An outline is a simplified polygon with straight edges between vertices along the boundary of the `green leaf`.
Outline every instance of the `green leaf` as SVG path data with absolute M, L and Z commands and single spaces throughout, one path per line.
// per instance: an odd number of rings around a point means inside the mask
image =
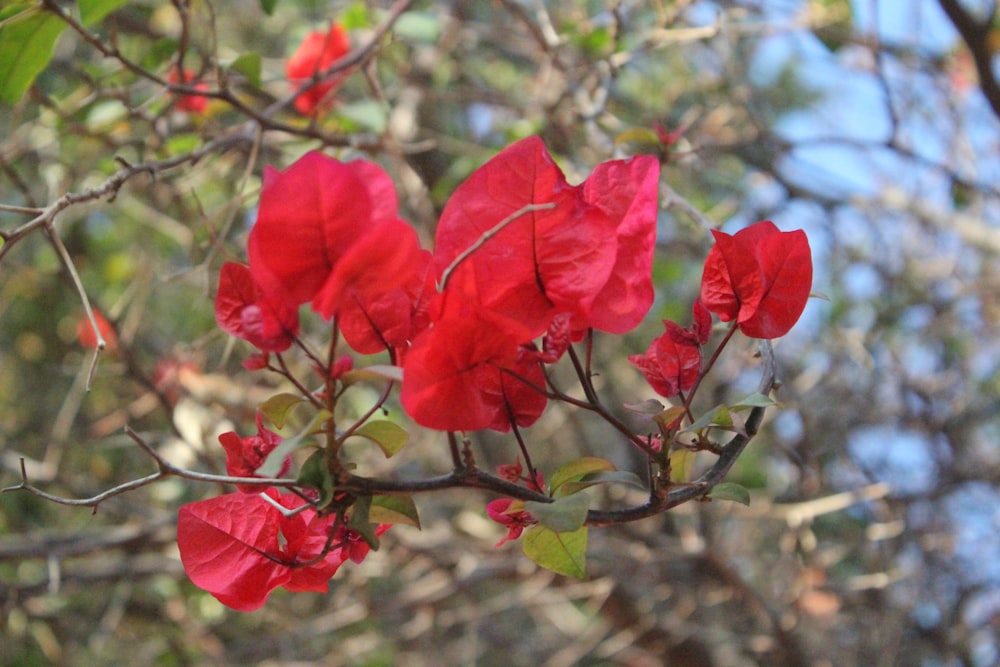
M 630 471 L 603 471 L 587 475 L 578 481 L 568 482 L 561 487 L 562 495 L 568 496 L 572 494 L 575 494 L 584 489 L 598 484 L 621 483 L 630 485 L 640 489 L 645 489 L 645 486 L 639 476 Z
M 584 526 L 572 532 L 558 533 L 542 525 L 536 525 L 525 531 L 522 547 L 524 554 L 538 565 L 551 571 L 581 579 L 585 577 L 586 552 L 588 528 Z
M 267 457 L 264 462 L 256 471 L 257 475 L 264 477 L 274 477 L 281 469 L 284 458 L 299 448 L 311 444 L 311 436 L 318 430 L 319 426 L 331 416 L 327 410 L 319 410 L 307 426 L 294 436 L 284 439 Z
M 382 450 L 385 456 L 389 458 L 400 451 L 408 443 L 409 435 L 407 431 L 393 422 L 385 420 L 378 420 L 368 422 L 356 430 L 352 435 L 366 438 L 378 445 Z
M 670 478 L 672 482 L 683 483 L 689 481 L 691 473 L 696 457 L 696 452 L 686 449 L 673 450 L 669 455 L 670 469 Z
M 524 502 L 524 509 L 534 516 L 540 523 L 558 533 L 570 532 L 578 529 L 584 524 L 590 504 L 590 497 L 586 494 L 579 493 L 559 498 L 550 503 L 531 501 Z
M 263 403 L 258 406 L 260 410 L 277 429 L 283 428 L 290 412 L 293 408 L 305 400 L 299 395 L 286 392 L 272 396 Z
M 260 0 L 260 4 L 263 11 L 269 16 L 273 14 L 276 4 L 277 0 Z
M 568 495 L 564 493 L 559 493 L 560 487 L 570 481 L 578 481 L 588 474 L 604 471 L 613 471 L 617 468 L 609 461 L 595 457 L 585 457 L 561 466 L 552 476 L 550 480 L 550 491 L 553 496 Z
M 672 406 L 654 416 L 654 420 L 663 428 L 669 430 L 680 425 L 680 420 L 687 412 L 683 406 Z
M 36 6 L 20 3 L 0 10 L 0 100 L 9 104 L 16 103 L 35 79 L 45 68 L 52 59 L 56 42 L 66 25 L 55 15 Z
M 364 2 L 354 2 L 338 13 L 338 20 L 341 25 L 346 31 L 350 31 L 369 28 L 372 24 L 369 8 Z
M 741 485 L 729 482 L 726 482 L 715 485 L 706 497 L 716 500 L 725 500 L 737 502 L 746 506 L 750 506 L 750 495 L 748 490 Z
M 347 386 L 364 381 L 370 381 L 389 380 L 399 382 L 403 380 L 403 373 L 401 367 L 389 365 L 373 365 L 363 368 L 357 369 L 353 369 L 344 373 L 340 378 L 342 383 Z
M 411 11 L 403 14 L 395 24 L 394 31 L 400 37 L 408 41 L 419 43 L 434 44 L 438 42 L 441 32 L 441 25 L 438 16 L 428 12 Z
M 359 534 L 368 544 L 372 550 L 378 550 L 379 546 L 379 540 L 376 532 L 377 524 L 373 523 L 370 517 L 370 513 L 373 497 L 368 495 L 359 497 L 351 508 L 348 524 L 348 528 Z
M 262 68 L 260 55 L 254 51 L 240 55 L 228 65 L 229 69 L 243 75 L 251 86 L 256 89 L 261 88 L 261 74 Z
M 321 492 L 316 506 L 319 510 L 327 507 L 334 497 L 334 482 L 327 463 L 326 450 L 319 449 L 308 457 L 301 467 L 296 481 L 299 486 L 317 489 Z
M 128 0 L 78 0 L 77 4 L 79 11 L 81 23 L 86 26 L 90 26 L 103 20 L 107 15 L 128 2 Z
M 655 399 L 648 399 L 648 400 L 635 404 L 624 404 L 623 407 L 632 412 L 652 416 L 660 413 L 665 409 L 662 403 Z
M 683 430 L 685 432 L 695 432 L 700 431 L 710 426 L 715 426 L 728 429 L 731 425 L 730 411 L 726 405 L 718 405 Z
M 338 115 L 347 120 L 352 121 L 362 128 L 377 134 L 384 132 L 388 119 L 388 111 L 385 105 L 373 100 L 365 100 L 344 104 L 338 107 Z
M 771 407 L 777 405 L 777 402 L 771 398 L 759 392 L 756 392 L 738 401 L 729 408 L 735 410 L 758 407 Z
M 373 497 L 369 513 L 369 520 L 378 524 L 390 524 L 409 525 L 421 529 L 417 508 L 412 497 L 408 495 L 378 495 Z

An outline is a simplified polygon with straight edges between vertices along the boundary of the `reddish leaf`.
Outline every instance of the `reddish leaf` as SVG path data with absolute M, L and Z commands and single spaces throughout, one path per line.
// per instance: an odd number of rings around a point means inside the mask
M 743 334 L 757 338 L 774 338 L 784 335 L 800 317 L 811 289 L 812 263 L 808 240 L 803 231 L 781 232 L 771 221 L 761 221 L 733 235 L 715 231 L 716 244 L 709 253 L 703 274 L 701 298 L 706 308 L 718 314 L 723 321 L 737 320 Z
M 327 70 L 338 60 L 350 51 L 350 45 L 346 32 L 339 24 L 333 23 L 327 33 L 315 31 L 309 33 L 286 63 L 286 75 L 291 83 L 302 91 L 295 99 L 295 108 L 304 115 L 312 115 L 317 111 L 329 93 L 340 85 L 347 76 L 347 72 L 339 72 L 310 87 L 306 84 L 315 76 Z
M 340 260 L 313 301 L 313 308 L 325 317 L 337 316 L 341 332 L 352 348 L 361 353 L 375 353 L 386 349 L 405 345 L 415 334 L 412 324 L 413 312 L 429 270 L 430 252 L 420 249 L 416 234 L 411 226 L 400 220 L 393 220 L 377 226 L 352 245 Z
M 370 163 L 344 163 L 312 150 L 281 173 L 271 169 L 266 170 L 257 219 L 248 241 L 250 269 L 254 279 L 269 300 L 296 305 L 312 301 L 330 276 L 336 264 L 352 245 L 375 226 L 385 221 L 385 202 L 375 203 L 375 197 L 385 195 L 384 183 L 372 177 L 373 170 L 382 171 Z
M 659 162 L 652 156 L 639 156 L 626 160 L 617 160 L 599 164 L 583 185 L 584 199 L 602 210 L 616 225 L 617 248 L 615 262 L 608 279 L 594 301 L 588 323 L 590 327 L 618 334 L 630 331 L 642 321 L 653 302 L 652 265 L 656 236 L 657 203 L 659 187 Z
M 254 281 L 249 269 L 243 265 L 227 261 L 221 268 L 218 290 L 215 302 L 216 321 L 222 329 L 237 337 L 249 342 L 260 350 L 279 352 L 289 348 L 298 332 L 299 324 L 296 308 L 266 300 Z
M 767 339 L 777 338 L 786 334 L 801 316 L 809 297 L 812 285 L 812 266 L 811 253 L 807 237 L 802 230 L 788 232 L 777 232 L 762 239 L 756 244 L 756 254 L 764 277 L 765 291 L 755 314 L 739 324 L 741 331 L 749 337 Z
M 454 193 L 443 211 L 436 233 L 435 261 L 439 277 L 465 253 L 470 253 L 448 277 L 447 289 L 461 291 L 467 298 L 505 316 L 520 321 L 529 329 L 531 338 L 542 334 L 555 313 L 570 312 L 587 317 L 594 299 L 608 280 L 616 255 L 615 224 L 604 210 L 586 203 L 579 188 L 570 187 L 538 137 L 530 137 L 513 144 L 475 171 Z M 554 204 L 554 208 L 523 213 L 498 230 L 500 223 L 531 205 Z
M 683 339 L 679 341 L 675 338 L 676 332 L 672 335 L 670 326 L 667 326 L 664 334 L 651 342 L 645 354 L 629 356 L 629 361 L 643 373 L 651 387 L 659 394 L 667 398 L 675 396 L 680 392 L 691 388 L 697 381 L 701 365 L 701 349 L 697 344 L 685 343 Z
M 530 338 L 529 332 L 514 321 L 464 301 L 458 295 L 444 295 L 446 310 L 430 329 L 418 336 L 406 356 L 401 396 L 402 405 L 416 422 L 428 428 L 443 430 L 475 430 L 489 427 L 496 418 L 496 401 L 483 394 L 484 388 L 495 387 L 496 383 L 491 374 L 498 372 L 495 368 L 513 366 L 517 364 L 519 343 Z
M 237 477 L 257 477 L 256 470 L 261 467 L 269 454 L 283 441 L 282 437 L 263 426 L 261 413 L 257 412 L 256 419 L 258 435 L 242 438 L 236 433 L 231 431 L 220 435 L 219 440 L 226 452 L 227 456 L 226 468 L 229 475 Z M 280 477 L 289 471 L 292 462 L 290 455 L 285 460 L 278 474 Z M 254 493 L 259 491 L 260 487 L 249 485 L 238 485 L 241 491 L 248 493 Z
M 273 561 L 269 554 L 277 550 L 279 526 L 283 517 L 277 509 L 257 494 L 229 494 L 182 506 L 178 512 L 177 538 L 181 559 L 188 577 L 199 587 L 209 592 L 227 606 L 240 611 L 251 611 L 262 606 L 271 590 L 287 582 L 290 577 L 290 570 Z

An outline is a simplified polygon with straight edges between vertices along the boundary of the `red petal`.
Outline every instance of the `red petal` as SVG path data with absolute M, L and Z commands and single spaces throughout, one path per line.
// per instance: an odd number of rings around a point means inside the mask
M 401 396 L 403 406 L 415 421 L 425 427 L 441 430 L 475 430 L 490 427 L 496 416 L 496 404 L 485 397 L 482 391 L 482 368 L 488 366 L 506 366 L 516 364 L 519 344 L 530 337 L 527 330 L 507 318 L 464 302 L 456 295 L 448 295 L 446 305 L 450 310 L 428 330 L 416 339 L 406 356 Z
M 353 243 L 370 229 L 374 209 L 364 182 L 350 165 L 312 150 L 283 172 L 268 173 L 261 195 L 257 220 L 250 234 L 248 245 L 251 274 L 265 295 L 279 302 L 298 305 L 312 300 L 329 276 L 335 264 Z
M 538 137 L 530 137 L 510 146 L 474 172 L 454 193 L 443 211 L 437 230 L 435 260 L 439 276 L 460 257 L 471 250 L 471 254 L 456 266 L 445 288 L 461 290 L 469 299 L 526 325 L 535 337 L 543 332 L 554 314 L 565 311 L 588 314 L 592 302 L 609 277 L 615 257 L 615 228 L 606 213 L 584 201 L 579 189 L 570 187 Z M 500 230 L 495 229 L 504 220 L 531 204 L 551 204 L 556 208 L 523 213 Z
M 631 159 L 606 162 L 597 166 L 583 186 L 585 200 L 603 210 L 616 225 L 617 250 L 615 262 L 607 282 L 595 298 L 590 317 L 590 326 L 601 330 L 619 334 L 632 330 L 642 321 L 653 302 L 652 265 L 656 236 L 657 205 L 659 185 L 659 162 L 652 156 L 639 156 Z
M 235 336 L 245 340 L 264 351 L 283 351 L 290 346 L 298 332 L 298 317 L 295 309 L 288 307 L 276 307 L 265 301 L 248 268 L 238 263 L 228 262 L 222 265 L 215 303 L 216 321 L 222 329 Z
M 778 232 L 759 239 L 756 245 L 755 252 L 764 277 L 765 291 L 754 315 L 740 324 L 741 331 L 749 337 L 767 339 L 775 338 L 785 335 L 801 316 L 811 291 L 812 281 L 812 264 L 810 247 L 805 233 L 801 230 L 789 232 Z
M 729 234 L 712 230 L 716 243 L 709 252 L 704 267 L 701 288 L 701 301 L 708 310 L 719 315 L 720 319 L 727 322 L 736 319 L 741 322 L 752 317 L 763 295 L 764 286 L 760 268 L 751 248 Z

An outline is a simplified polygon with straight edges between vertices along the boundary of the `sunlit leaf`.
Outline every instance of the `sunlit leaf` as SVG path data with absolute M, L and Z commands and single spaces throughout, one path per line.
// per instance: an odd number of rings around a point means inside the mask
M 9 104 L 17 102 L 35 79 L 45 68 L 52 58 L 57 39 L 66 26 L 56 15 L 20 2 L 0 10 L 0 100 Z
M 716 500 L 725 500 L 737 502 L 746 506 L 750 506 L 750 495 L 748 490 L 741 485 L 735 483 L 726 482 L 715 485 L 706 497 Z
M 421 526 L 416 506 L 411 496 L 407 495 L 379 495 L 373 497 L 371 506 L 369 510 L 369 520 L 378 524 L 396 524 L 409 525 L 420 529 Z
M 670 468 L 670 478 L 672 482 L 684 483 L 690 480 L 691 473 L 696 457 L 696 452 L 686 449 L 679 449 L 671 452 L 669 456 Z
M 584 525 L 591 500 L 587 494 L 578 493 L 559 498 L 550 503 L 531 501 L 524 502 L 524 509 L 537 519 L 543 525 L 558 533 L 572 532 Z
M 393 422 L 385 420 L 368 421 L 351 435 L 363 437 L 370 440 L 379 446 L 387 458 L 399 452 L 406 444 L 409 438 L 407 431 Z
M 631 471 L 627 471 L 616 470 L 598 472 L 587 475 L 578 481 L 568 482 L 562 486 L 560 490 L 563 495 L 569 496 L 589 487 L 601 484 L 620 483 L 626 484 L 637 488 L 644 489 L 645 487 L 640 477 Z
M 384 365 L 373 365 L 363 368 L 353 369 L 344 373 L 341 377 L 341 381 L 347 386 L 364 381 L 382 381 L 387 380 L 399 382 L 403 380 L 403 370 L 400 366 Z
M 559 492 L 561 487 L 568 482 L 577 481 L 589 474 L 604 471 L 613 471 L 617 468 L 609 461 L 596 457 L 585 457 L 562 465 L 551 477 L 549 483 L 551 492 L 554 496 L 567 495 Z
M 331 416 L 327 410 L 320 410 L 313 418 L 308 425 L 295 435 L 284 440 L 268 455 L 264 462 L 257 470 L 257 474 L 262 477 L 273 477 L 280 471 L 285 457 L 298 449 L 311 443 L 311 437 L 322 423 Z
M 554 572 L 582 579 L 585 575 L 588 528 L 584 526 L 572 532 L 566 533 L 558 533 L 542 525 L 536 525 L 525 531 L 522 546 L 524 554 L 539 566 Z
M 81 23 L 86 26 L 89 26 L 99 22 L 112 12 L 128 2 L 128 0 L 77 0 Z
M 292 409 L 305 400 L 300 395 L 284 392 L 271 397 L 259 406 L 260 410 L 277 429 L 283 428 Z
M 249 52 L 241 55 L 234 60 L 229 65 L 230 69 L 243 75 L 253 88 L 261 88 L 261 58 L 259 54 L 255 52 Z

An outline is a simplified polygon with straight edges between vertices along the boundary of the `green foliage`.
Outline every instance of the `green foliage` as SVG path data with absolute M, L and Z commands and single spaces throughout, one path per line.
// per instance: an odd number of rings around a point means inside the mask
M 365 438 L 377 444 L 388 459 L 400 451 L 407 444 L 409 437 L 407 431 L 397 424 L 387 420 L 374 420 L 366 423 L 354 431 L 352 435 Z
M 554 572 L 582 579 L 586 576 L 586 553 L 588 529 L 585 525 L 571 532 L 559 533 L 543 525 L 537 525 L 526 530 L 523 539 L 523 553 L 538 565 Z
M 65 23 L 56 16 L 43 10 L 40 5 L 29 3 L 15 3 L 0 9 L 0 101 L 10 104 L 17 102 L 39 74 L 46 68 L 53 56 L 56 41 L 66 27 Z

